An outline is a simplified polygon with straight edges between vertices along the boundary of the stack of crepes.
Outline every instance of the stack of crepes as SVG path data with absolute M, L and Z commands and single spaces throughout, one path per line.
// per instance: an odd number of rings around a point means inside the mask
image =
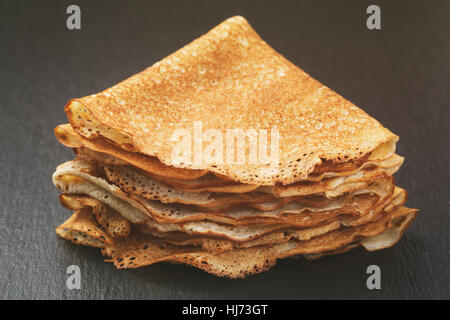
M 403 163 L 403 158 L 394 152 L 399 138 L 363 111 L 292 64 L 263 41 L 242 17 L 232 17 L 206 34 L 147 69 L 100 93 L 71 101 L 64 107 L 70 124 L 59 125 L 55 130 L 59 142 L 75 151 L 76 158 L 59 166 L 53 176 L 53 182 L 62 192 L 60 199 L 63 205 L 75 213 L 56 230 L 58 235 L 75 243 L 101 248 L 103 254 L 119 269 L 145 266 L 160 262 L 185 263 L 219 276 L 236 278 L 268 270 L 278 259 L 302 255 L 310 259 L 343 252 L 361 246 L 370 251 L 386 248 L 396 243 L 414 218 L 417 210 L 404 207 L 406 191 L 396 186 L 392 176 Z M 279 156 L 276 169 L 269 163 L 173 162 L 173 151 L 178 142 L 173 139 L 174 130 L 181 128 L 190 130 L 195 122 L 201 122 L 203 131 L 213 129 L 223 133 L 228 129 L 277 129 L 279 133 Z

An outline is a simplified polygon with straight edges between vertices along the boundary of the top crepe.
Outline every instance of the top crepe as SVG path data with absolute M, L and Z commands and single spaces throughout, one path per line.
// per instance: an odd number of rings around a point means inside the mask
M 219 25 L 206 34 L 147 69 L 100 93 L 70 101 L 66 107 L 66 113 L 72 126 L 79 134 L 92 141 L 109 143 L 127 151 L 152 157 L 167 166 L 188 169 L 198 177 L 210 172 L 217 173 L 239 182 L 258 185 L 289 184 L 303 179 L 313 172 L 363 161 L 377 156 L 375 151 L 394 145 L 398 138 L 369 115 L 295 66 L 265 43 L 242 17 L 233 17 Z M 176 129 L 192 129 L 195 121 L 201 121 L 203 130 L 214 129 L 224 132 L 228 129 L 279 129 L 279 170 L 275 172 L 266 164 L 242 164 L 194 162 L 181 164 L 172 162 L 172 151 L 177 143 L 169 139 Z

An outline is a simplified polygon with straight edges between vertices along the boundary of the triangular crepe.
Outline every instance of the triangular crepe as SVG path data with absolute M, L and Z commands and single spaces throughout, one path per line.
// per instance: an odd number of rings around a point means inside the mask
M 363 111 L 292 64 L 263 41 L 242 17 L 233 17 L 151 67 L 99 93 L 70 101 L 65 108 L 69 123 L 55 127 L 55 135 L 62 144 L 73 149 L 76 158 L 60 165 L 53 175 L 53 183 L 62 191 L 60 202 L 75 213 L 55 231 L 58 235 L 75 243 L 101 248 L 118 269 L 140 267 L 163 261 L 188 264 L 219 276 L 237 278 L 267 270 L 279 259 L 303 255 L 309 259 L 340 253 L 362 246 L 371 251 L 389 247 L 398 241 L 415 216 L 417 210 L 403 207 L 407 197 L 406 191 L 396 186 L 392 176 L 405 160 L 394 152 L 399 138 Z M 198 128 L 225 132 L 230 129 L 265 131 L 271 148 L 272 162 L 248 162 L 251 147 L 240 147 L 246 161 L 239 163 L 217 161 L 172 161 L 177 142 L 172 136 L 179 128 L 193 136 Z M 203 154 L 204 145 L 193 149 L 196 156 Z M 216 149 L 216 153 L 225 158 L 225 150 Z
M 233 17 L 219 25 L 206 34 L 147 69 L 100 93 L 70 101 L 65 109 L 72 127 L 81 135 L 110 150 L 117 148 L 142 156 L 149 156 L 152 161 L 159 161 L 166 166 L 187 169 L 183 173 L 197 177 L 211 171 L 247 184 L 272 185 L 278 182 L 286 184 L 303 179 L 315 171 L 321 172 L 330 167 L 345 170 L 369 159 L 375 160 L 393 152 L 398 137 L 353 104 L 311 77 L 274 50 L 258 36 L 243 17 Z M 243 165 L 239 164 L 195 162 L 181 164 L 172 162 L 172 152 L 177 144 L 170 137 L 176 129 L 192 129 L 195 121 L 201 121 L 203 130 L 213 129 L 221 131 L 232 128 L 251 129 L 266 129 L 277 128 L 279 132 L 279 170 L 275 173 L 264 164 Z

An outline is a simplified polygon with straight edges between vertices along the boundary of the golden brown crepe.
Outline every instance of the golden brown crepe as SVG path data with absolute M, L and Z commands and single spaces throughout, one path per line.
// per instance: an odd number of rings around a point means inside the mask
M 65 108 L 69 121 L 77 133 L 99 144 L 112 145 L 124 150 L 158 160 L 163 164 L 189 170 L 183 172 L 197 177 L 211 171 L 248 184 L 271 185 L 277 182 L 287 184 L 302 179 L 322 166 L 333 166 L 358 162 L 368 156 L 373 157 L 376 150 L 385 145 L 394 145 L 398 138 L 373 118 L 344 98 L 311 77 L 274 50 L 258 36 L 243 17 L 233 17 L 219 25 L 206 34 L 147 69 L 100 93 L 70 101 Z M 224 131 L 228 128 L 278 128 L 280 137 L 280 173 L 272 174 L 264 164 L 246 165 L 196 163 L 174 164 L 171 156 L 176 143 L 169 138 L 176 128 L 190 129 L 195 121 L 202 121 L 203 130 L 214 129 Z
M 285 232 L 277 242 L 261 243 L 238 247 L 223 247 L 224 243 L 210 241 L 210 247 L 202 248 L 194 243 L 175 245 L 151 235 L 135 232 L 125 239 L 118 239 L 111 243 L 106 241 L 101 245 L 103 254 L 109 257 L 108 261 L 112 261 L 118 268 L 136 268 L 164 261 L 188 264 L 219 276 L 234 278 L 244 277 L 249 274 L 259 273 L 268 269 L 274 265 L 277 259 L 300 255 L 304 255 L 310 260 L 324 255 L 344 252 L 361 245 L 370 251 L 386 248 L 395 244 L 412 221 L 417 210 L 399 206 L 397 209 L 385 214 L 382 218 L 362 226 L 335 230 L 318 236 L 302 239 L 298 238 L 299 233 Z M 67 230 L 77 229 L 72 222 L 74 220 L 72 216 L 64 225 Z M 85 239 L 96 231 L 92 230 L 85 232 Z M 78 243 L 76 239 L 65 237 L 69 240 Z M 89 213 L 89 208 L 84 209 Z
M 393 176 L 405 160 L 394 152 L 399 138 L 366 113 L 292 64 L 263 41 L 243 17 L 233 17 L 151 67 L 99 93 L 69 101 L 65 108 L 69 123 L 56 126 L 55 135 L 62 144 L 73 149 L 76 158 L 58 166 L 53 176 L 53 182 L 62 192 L 59 201 L 73 212 L 72 216 L 55 230 L 58 235 L 75 243 L 101 248 L 104 255 L 119 269 L 140 267 L 163 261 L 188 264 L 219 276 L 237 278 L 261 272 L 273 266 L 278 259 L 302 255 L 309 259 L 340 253 L 362 246 L 370 251 L 386 248 L 396 243 L 413 220 L 417 211 L 403 206 L 407 197 L 406 191 L 396 185 Z M 229 128 L 264 130 L 276 129 L 280 137 L 270 136 L 271 155 L 280 155 L 274 162 L 241 163 L 197 161 L 173 162 L 172 153 L 177 144 L 171 135 L 179 128 L 191 133 L 199 122 L 203 131 L 213 129 L 223 133 Z M 249 159 L 250 148 L 244 148 L 245 159 Z

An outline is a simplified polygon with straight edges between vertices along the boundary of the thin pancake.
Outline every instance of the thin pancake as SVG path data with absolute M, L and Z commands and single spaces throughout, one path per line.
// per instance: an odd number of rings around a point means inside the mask
M 247 187 L 254 191 L 254 185 L 238 184 L 225 177 L 219 177 L 215 175 L 209 174 L 193 180 L 184 180 L 164 177 L 147 171 L 141 171 L 151 178 L 165 183 L 175 187 L 179 190 L 184 191 L 197 192 L 208 191 L 221 192 L 219 187 L 227 186 L 227 189 L 233 187 L 237 189 L 239 187 L 243 188 Z M 372 169 L 377 167 L 391 173 L 395 173 L 404 162 L 404 158 L 394 153 L 388 158 L 381 160 L 368 160 L 353 170 L 332 172 L 333 171 L 326 171 L 319 173 L 314 173 L 305 178 L 304 181 L 320 181 L 327 178 L 349 176 L 363 169 Z M 102 166 L 109 165 L 129 165 L 126 161 L 120 159 L 105 153 L 94 151 L 84 147 L 75 147 L 79 144 L 72 144 L 75 153 L 78 157 Z M 215 189 L 209 190 L 211 188 Z
M 63 144 L 74 149 L 77 155 L 88 160 L 93 160 L 102 164 L 131 164 L 136 167 L 141 169 L 150 174 L 155 178 L 171 185 L 182 191 L 200 192 L 205 191 L 235 193 L 242 193 L 254 191 L 260 186 L 257 185 L 237 184 L 225 179 L 212 176 L 205 173 L 195 177 L 191 174 L 178 172 L 178 177 L 168 166 L 165 171 L 161 166 L 154 163 L 155 159 L 146 159 L 149 157 L 135 155 L 116 147 L 113 144 L 110 149 L 104 145 L 108 143 L 99 143 L 82 137 L 76 133 L 70 125 L 64 124 L 55 128 L 55 134 L 59 141 Z M 374 151 L 374 158 L 365 159 L 368 161 L 360 163 L 345 171 L 339 171 L 338 168 L 327 168 L 334 171 L 321 172 L 316 174 L 309 175 L 301 180 L 319 181 L 325 178 L 346 176 L 353 174 L 362 169 L 366 169 L 375 166 L 390 172 L 391 175 L 396 172 L 403 162 L 403 158 L 394 154 L 392 150 L 380 152 Z M 387 147 L 383 145 L 379 148 L 385 151 Z
M 252 192 L 241 194 L 229 194 L 205 192 L 193 193 L 178 190 L 159 181 L 151 178 L 137 170 L 127 166 L 104 165 L 103 169 L 108 180 L 129 194 L 135 194 L 149 200 L 158 200 L 164 203 L 177 203 L 187 205 L 192 205 L 201 210 L 211 212 L 218 212 L 239 206 L 248 206 L 257 208 L 263 211 L 275 210 L 291 202 L 297 202 L 310 204 L 317 203 L 317 198 L 307 197 L 300 195 L 278 199 L 271 194 L 260 192 Z M 320 199 L 318 207 L 322 203 L 331 203 L 331 200 L 324 199 Z M 375 180 L 371 176 L 369 181 Z M 336 187 L 337 183 L 331 186 Z
M 140 73 L 98 94 L 70 101 L 65 108 L 70 123 L 79 134 L 91 139 L 110 142 L 121 149 L 154 157 L 167 165 L 186 169 L 215 172 L 240 182 L 261 185 L 288 184 L 304 178 L 325 162 L 334 167 L 356 163 L 384 144 L 394 144 L 399 138 L 363 111 L 295 66 L 265 43 L 241 16 L 229 19 L 198 39 Z M 224 132 L 238 123 L 243 130 L 277 128 L 279 132 L 279 170 L 275 172 L 262 163 L 247 165 L 226 163 L 220 164 L 201 162 L 176 163 L 172 161 L 172 152 L 178 143 L 170 138 L 176 129 L 192 130 L 194 121 L 202 121 L 203 131 L 214 129 Z
M 164 261 L 176 263 L 185 263 L 219 276 L 234 278 L 240 278 L 267 270 L 275 264 L 277 259 L 289 257 L 301 254 L 327 253 L 378 235 L 393 228 L 397 229 L 395 235 L 402 234 L 415 217 L 416 209 L 401 207 L 376 221 L 359 227 L 333 231 L 321 236 L 305 241 L 290 241 L 271 246 L 254 247 L 227 251 L 221 254 L 215 254 L 200 250 L 190 246 L 181 246 L 171 245 L 150 236 L 140 235 L 122 242 L 116 242 L 111 246 L 105 247 L 102 251 L 118 269 L 141 267 Z M 396 236 L 387 241 L 383 241 L 371 248 L 382 249 L 393 245 L 400 238 Z M 393 233 L 388 231 L 388 235 Z
M 236 242 L 224 239 L 200 237 L 195 237 L 180 233 L 174 232 L 165 233 L 154 231 L 141 230 L 144 232 L 162 239 L 167 242 L 178 245 L 184 245 L 201 246 L 203 250 L 215 253 L 225 252 L 224 251 L 263 245 L 286 242 L 292 240 L 308 240 L 316 236 L 338 229 L 340 226 L 355 227 L 374 222 L 386 214 L 394 210 L 405 203 L 406 199 L 406 192 L 403 190 L 398 190 L 398 192 L 393 200 L 389 211 L 385 210 L 381 206 L 367 215 L 359 218 L 351 217 L 344 215 L 339 216 L 333 219 L 325 220 L 320 224 L 317 223 L 312 227 L 304 229 L 297 229 L 289 228 L 277 231 L 249 241 L 243 242 Z
M 79 244 L 103 248 L 102 252 L 111 258 L 117 268 L 136 268 L 163 261 L 176 262 L 183 262 L 199 267 L 197 264 L 199 257 L 204 270 L 220 276 L 235 277 L 242 277 L 246 275 L 256 273 L 272 266 L 277 259 L 302 254 L 311 260 L 325 255 L 345 252 L 361 244 L 371 251 L 389 247 L 396 243 L 414 218 L 416 210 L 400 207 L 377 221 L 357 228 L 332 231 L 316 237 L 310 237 L 306 240 L 294 241 L 292 237 L 287 241 L 276 243 L 267 243 L 262 246 L 256 246 L 237 248 L 233 250 L 216 253 L 200 250 L 196 246 L 184 245 L 173 245 L 150 236 L 137 233 L 132 234 L 128 239 L 115 241 L 103 239 L 98 240 L 102 230 L 97 227 L 93 221 L 94 215 L 89 208 L 79 209 L 57 230 L 58 235 Z M 262 252 L 266 254 L 262 269 L 258 268 L 261 262 L 261 256 Z M 87 240 L 78 240 L 79 230 L 82 230 L 82 238 Z M 234 271 L 230 271 L 229 266 L 234 266 Z M 249 269 L 249 265 L 258 266 Z M 220 267 L 225 267 L 219 272 Z M 241 259 L 234 259 L 241 256 Z
M 79 208 L 81 209 L 76 209 L 73 215 L 55 230 L 58 236 L 77 244 L 94 247 L 102 248 L 112 243 L 112 239 L 96 222 L 92 213 L 92 208 Z
M 133 212 L 139 211 L 140 218 L 139 221 L 144 220 L 143 216 L 147 216 L 161 223 L 180 223 L 190 221 L 199 221 L 205 219 L 221 223 L 228 223 L 236 225 L 243 225 L 238 221 L 248 218 L 277 218 L 285 214 L 295 214 L 303 212 L 326 211 L 330 211 L 334 209 L 333 207 L 328 207 L 321 210 L 309 205 L 303 205 L 297 201 L 275 210 L 266 212 L 251 208 L 238 208 L 222 212 L 213 213 L 204 212 L 190 208 L 164 204 L 158 201 L 153 201 L 145 199 L 137 195 L 124 193 L 119 187 L 112 184 L 103 178 L 90 171 L 90 169 L 96 170 L 88 164 L 78 161 L 72 161 L 58 167 L 54 175 L 54 182 L 63 192 L 70 193 L 77 193 L 86 194 L 106 203 L 114 208 L 119 207 L 118 211 L 126 215 L 122 210 Z M 375 179 L 372 184 L 380 188 L 368 188 L 366 192 L 374 191 L 383 194 L 383 199 L 391 193 L 393 189 L 392 183 L 381 182 L 377 184 Z M 341 213 L 359 214 L 362 210 L 355 207 L 347 206 L 343 205 Z M 293 219 L 292 218 L 286 217 L 287 220 Z M 329 203 L 330 206 L 337 204 Z M 302 222 L 297 220 L 297 224 Z M 130 205 L 134 207 L 130 209 Z
M 89 197 L 78 195 L 70 195 L 60 194 L 60 202 L 66 207 L 72 210 L 79 210 L 87 207 L 91 208 L 96 221 L 110 237 L 114 238 L 121 237 L 126 237 L 130 234 L 131 228 L 131 222 L 125 218 L 119 213 L 113 210 L 101 202 Z
M 133 208 L 129 208 L 125 210 L 126 204 L 116 204 L 120 201 L 113 201 L 114 196 L 98 197 L 100 199 L 111 205 L 125 217 L 134 223 L 142 227 L 144 231 L 174 241 L 180 241 L 186 244 L 191 243 L 199 244 L 200 243 L 206 247 L 218 247 L 215 245 L 220 244 L 219 248 L 226 248 L 230 247 L 229 241 L 240 242 L 249 242 L 266 236 L 272 234 L 278 230 L 282 232 L 293 231 L 288 228 L 296 227 L 295 232 L 305 234 L 318 234 L 329 231 L 329 228 L 337 229 L 340 225 L 351 226 L 358 226 L 379 218 L 383 210 L 386 206 L 386 202 L 389 203 L 389 211 L 385 208 L 384 212 L 390 212 L 398 206 L 403 204 L 406 200 L 406 192 L 398 187 L 393 198 L 379 204 L 372 210 L 358 217 L 354 217 L 350 214 L 340 214 L 323 215 L 315 214 L 298 219 L 296 213 L 282 218 L 283 219 L 274 220 L 272 225 L 254 225 L 239 227 L 229 227 L 204 221 L 182 224 L 184 225 L 164 224 L 158 223 L 149 219 L 142 215 L 137 218 L 135 217 L 141 213 L 137 211 L 133 216 Z M 72 204 L 78 202 L 82 205 L 87 205 L 95 207 L 101 207 L 101 205 L 97 205 L 98 200 L 78 200 L 86 197 L 66 194 L 61 197 L 61 200 L 65 206 L 73 209 L 79 206 Z M 201 236 L 209 236 L 222 237 L 230 240 L 211 240 L 206 238 L 201 238 Z M 291 223 L 293 219 L 301 222 L 297 225 Z M 299 225 L 307 227 L 298 229 Z M 187 234 L 179 237 L 180 233 Z M 288 220 L 290 216 L 292 220 Z

